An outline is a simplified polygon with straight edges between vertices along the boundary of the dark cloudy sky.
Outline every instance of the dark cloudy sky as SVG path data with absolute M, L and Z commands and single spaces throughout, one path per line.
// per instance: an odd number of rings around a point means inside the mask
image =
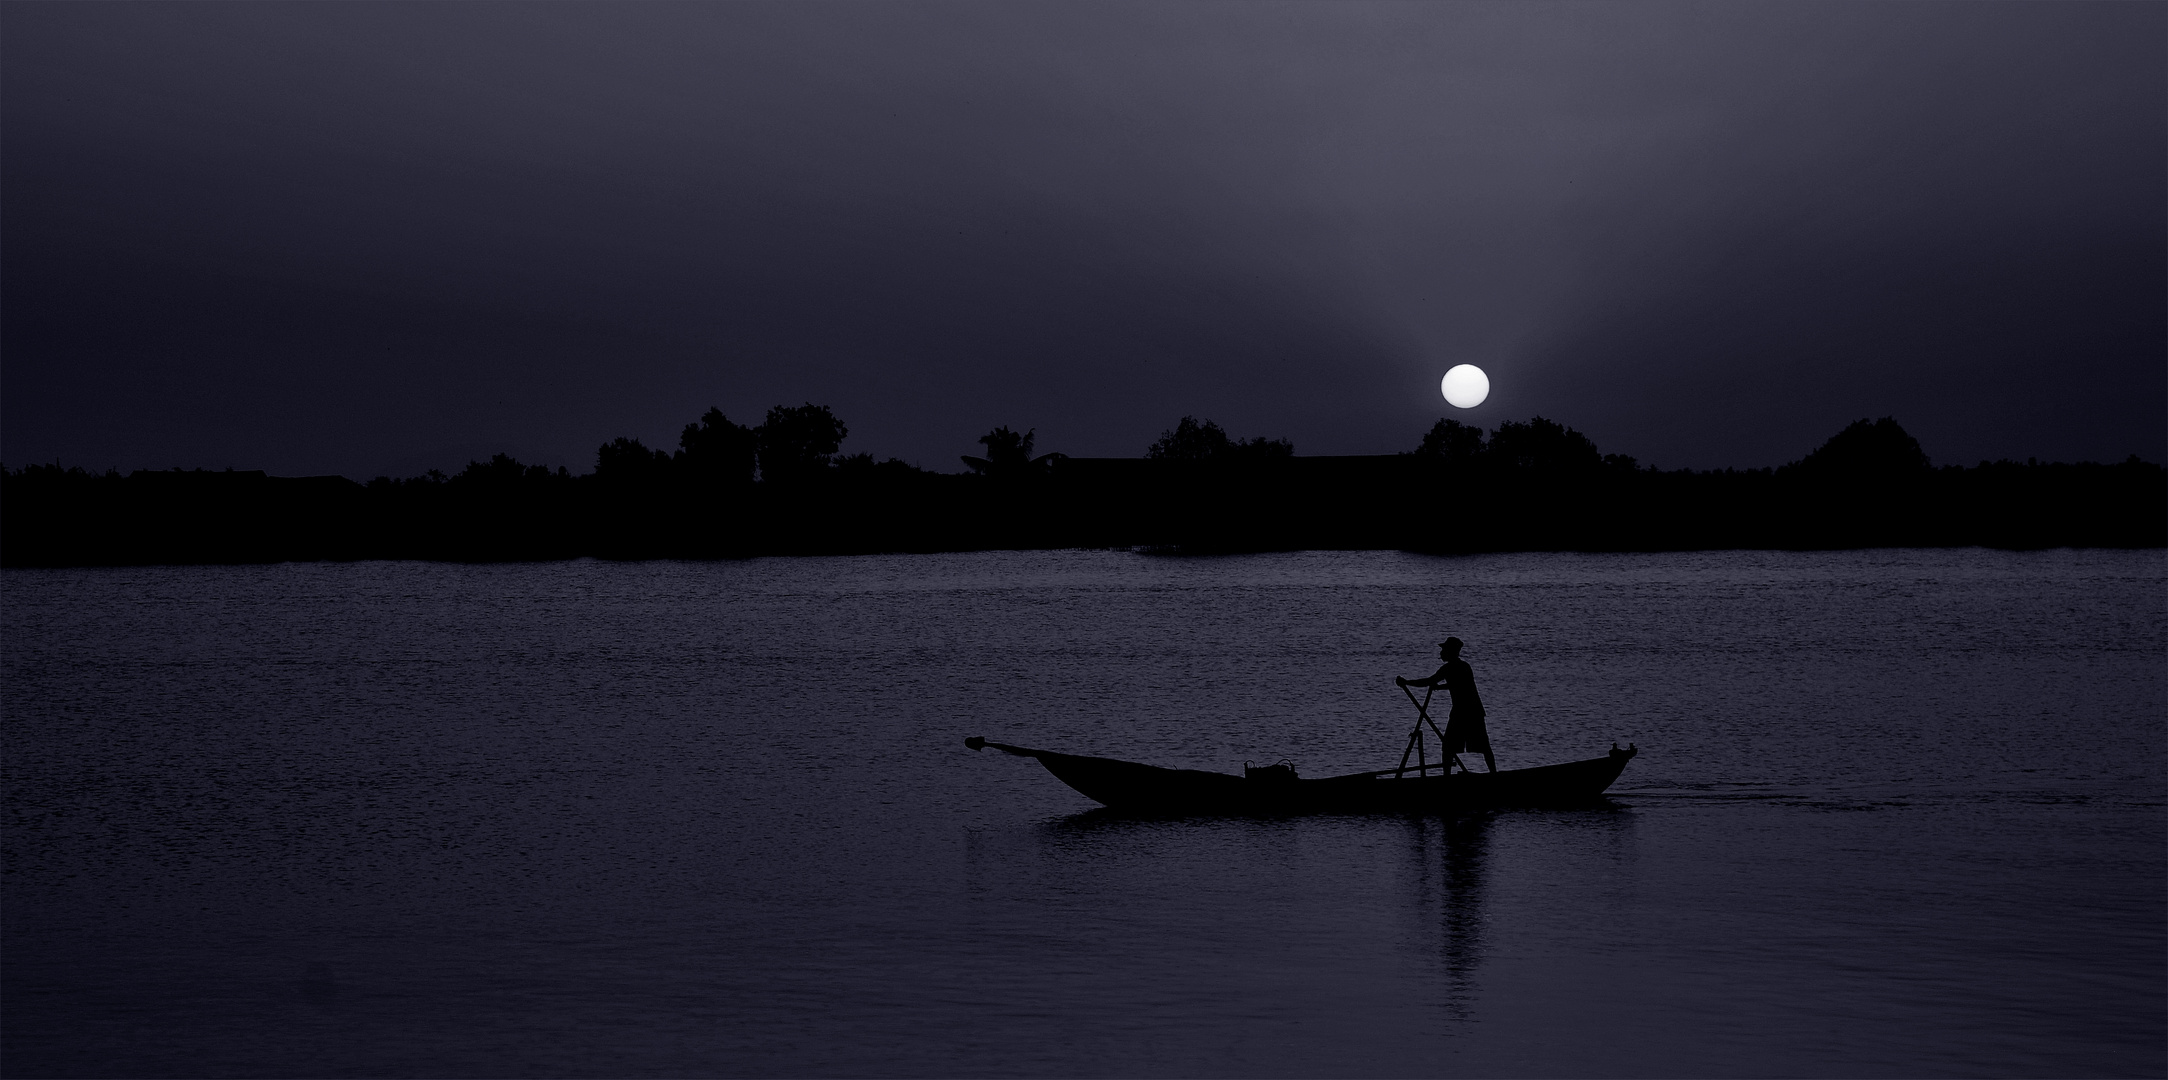
M 1406 450 L 1445 412 L 1436 381 L 1455 362 L 1487 369 L 1493 397 L 1459 417 L 1485 426 L 1542 413 L 1664 467 L 1774 464 L 1798 457 L 1851 419 L 1894 414 L 1945 464 L 1998 456 L 2160 460 L 2168 434 L 2168 6 L 2157 4 L 1152 4 L 9 4 L 0 9 L 0 457 L 106 466 L 232 466 L 284 473 L 409 474 L 499 452 L 585 471 L 598 441 L 630 434 L 661 444 L 711 403 L 746 421 L 774 403 L 827 402 L 852 426 L 849 448 L 948 470 L 994 424 L 1037 428 L 1043 450 L 1132 456 L 1185 413 L 1321 454 Z

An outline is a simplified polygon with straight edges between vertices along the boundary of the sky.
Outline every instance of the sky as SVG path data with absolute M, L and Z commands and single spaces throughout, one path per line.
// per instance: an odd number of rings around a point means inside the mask
M 234 467 L 282 474 L 411 475 L 498 453 L 586 472 L 599 442 L 630 435 L 663 447 L 710 405 L 745 423 L 777 404 L 830 404 L 851 428 L 845 448 L 952 472 L 994 425 L 1035 429 L 1040 452 L 1133 457 L 1185 414 L 1321 455 L 1406 451 L 1440 415 L 1484 426 L 1543 415 L 1662 468 L 1761 467 L 1797 459 L 1854 419 L 1895 415 L 1941 465 L 2000 458 L 2163 460 L 2168 434 L 2168 4 L 1187 4 L 8 4 L 0 7 L 0 460 L 108 467 Z M 1486 370 L 1492 395 L 1471 411 L 1447 406 L 1438 379 L 1460 362 Z

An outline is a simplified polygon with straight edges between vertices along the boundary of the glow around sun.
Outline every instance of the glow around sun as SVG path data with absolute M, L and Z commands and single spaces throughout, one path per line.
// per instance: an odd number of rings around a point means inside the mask
M 1482 370 L 1470 364 L 1461 364 L 1450 369 L 1441 380 L 1441 389 L 1444 397 L 1453 406 L 1463 409 L 1474 408 L 1486 399 L 1489 389 L 1489 380 Z

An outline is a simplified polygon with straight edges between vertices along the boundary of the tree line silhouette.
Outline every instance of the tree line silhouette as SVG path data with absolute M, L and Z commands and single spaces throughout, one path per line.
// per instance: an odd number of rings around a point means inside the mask
M 504 454 L 412 478 L 272 477 L 259 472 L 183 470 L 94 473 L 55 464 L 0 471 L 0 564 L 20 566 L 402 558 L 481 561 L 573 558 L 703 558 L 1009 548 L 1122 547 L 1181 553 L 1322 549 L 1655 551 L 1730 548 L 2161 546 L 2168 543 L 2168 471 L 2132 456 L 2121 464 L 2010 462 L 1938 467 L 1894 418 L 1856 421 L 1795 462 L 1768 470 L 1662 471 L 1601 450 L 1581 432 L 1540 416 L 1484 429 L 1442 418 L 1406 453 L 1299 458 L 1287 439 L 1235 438 L 1216 423 L 1185 415 L 1135 458 L 1083 458 L 1037 452 L 1035 431 L 998 427 L 976 439 L 982 454 L 958 456 L 965 471 L 948 474 L 841 450 L 850 430 L 826 405 L 772 407 L 758 425 L 737 424 L 713 407 L 683 429 L 671 451 L 619 437 L 599 446 L 591 473 L 526 464 Z

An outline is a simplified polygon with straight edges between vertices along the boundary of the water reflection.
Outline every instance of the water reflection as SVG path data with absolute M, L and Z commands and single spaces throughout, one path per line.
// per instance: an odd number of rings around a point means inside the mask
M 1531 994 L 1564 1000 L 1616 931 L 1635 924 L 1634 810 L 1610 802 L 1583 810 L 1495 812 L 1455 816 L 1325 815 L 1284 818 L 1160 817 L 1096 810 L 1040 821 L 1033 842 L 981 863 L 977 837 L 966 842 L 973 873 L 1002 878 L 1046 912 L 1063 912 L 1063 948 L 1095 954 L 1111 933 L 1135 948 L 1144 942 L 1170 959 L 1161 980 L 1137 991 L 1208 1012 L 1230 1009 L 1302 1017 L 1334 1015 L 1338 1024 L 1415 1024 L 1415 1029 L 1474 1036 L 1505 1002 Z
M 1414 842 L 1412 849 L 1419 912 L 1439 911 L 1438 947 L 1445 978 L 1442 1006 L 1449 1020 L 1467 1021 L 1478 995 L 1477 970 L 1483 958 L 1484 876 L 1490 853 L 1490 831 L 1496 813 L 1454 817 L 1410 819 Z
M 1447 1022 L 1473 1021 L 1482 989 L 1481 969 L 1493 950 L 1498 918 L 1510 916 L 1508 926 L 1540 918 L 1530 907 L 1554 907 L 1562 897 L 1571 897 L 1572 912 L 1550 912 L 1568 918 L 1575 926 L 1554 928 L 1537 951 L 1572 947 L 1563 940 L 1627 921 L 1635 879 L 1633 851 L 1634 811 L 1610 799 L 1595 807 L 1566 811 L 1498 811 L 1471 816 L 1408 818 L 1410 872 L 1415 910 L 1425 929 L 1422 935 L 1435 951 L 1442 979 L 1439 1003 Z

